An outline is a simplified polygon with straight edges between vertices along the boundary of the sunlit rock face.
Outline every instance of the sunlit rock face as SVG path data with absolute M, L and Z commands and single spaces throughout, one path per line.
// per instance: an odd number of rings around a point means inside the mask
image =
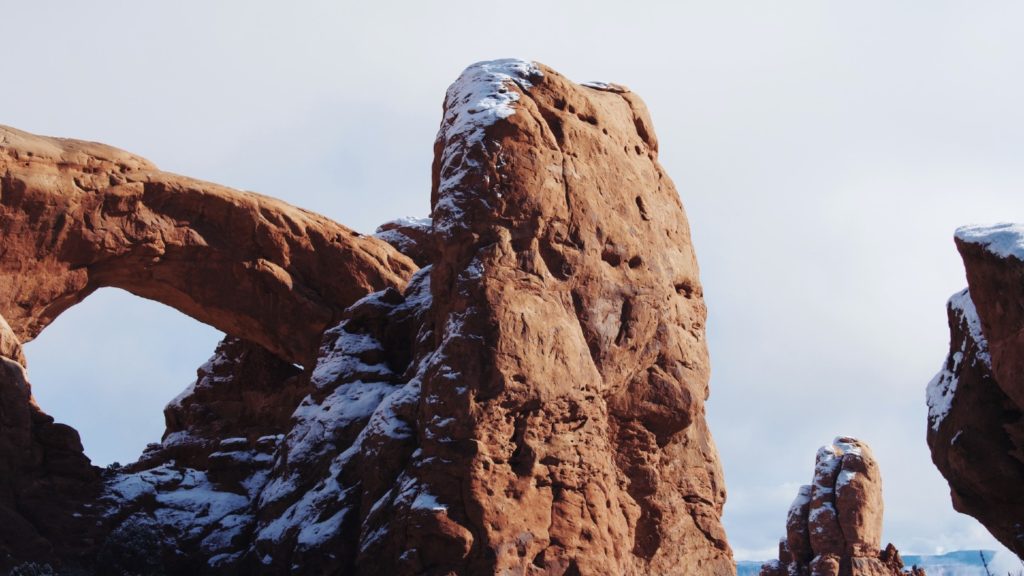
M 163 172 L 146 160 L 122 150 L 90 142 L 37 136 L 0 126 L 0 230 L 5 244 L 0 256 L 0 312 L 22 344 L 32 339 L 62 312 L 101 287 L 112 286 L 171 306 L 228 334 L 245 338 L 294 363 L 312 364 L 324 329 L 336 324 L 345 307 L 372 290 L 403 285 L 417 266 L 383 241 L 357 233 L 323 217 L 267 197 Z
M 761 576 L 894 576 L 904 574 L 904 565 L 896 548 L 890 543 L 884 550 L 880 549 L 883 517 L 882 481 L 878 465 L 867 443 L 851 437 L 837 437 L 833 442 L 820 448 L 816 456 L 812 484 L 801 487 L 788 513 L 786 521 L 786 537 L 780 541 L 779 559 L 766 564 L 761 568 Z M 911 572 L 916 576 L 925 576 L 922 570 L 912 567 Z
M 315 354 L 278 335 L 256 337 L 231 329 L 192 387 L 166 408 L 167 433 L 138 463 L 105 476 L 97 503 L 106 540 L 91 551 L 105 562 L 154 562 L 173 573 L 734 575 L 735 569 L 720 518 L 726 495 L 721 467 L 704 415 L 710 369 L 703 329 L 706 312 L 687 220 L 674 186 L 657 161 L 658 143 L 643 101 L 624 87 L 606 84 L 577 85 L 536 62 L 505 60 L 473 64 L 448 90 L 434 156 L 430 219 L 402 219 L 382 226 L 375 241 L 342 235 L 347 266 L 326 265 L 349 297 L 320 336 Z M 128 552 L 138 541 L 151 543 L 149 555 L 138 559 Z
M 206 403 L 202 387 L 192 396 L 205 406 L 188 405 L 168 413 L 169 434 L 189 428 L 208 445 L 191 450 L 190 457 L 204 459 L 216 451 L 221 432 L 254 440 L 259 427 L 283 434 L 295 405 L 308 393 L 308 381 L 295 380 L 293 363 L 313 366 L 324 330 L 338 322 L 346 308 L 365 294 L 391 286 L 403 286 L 417 267 L 388 243 L 358 234 L 327 219 L 273 199 L 166 173 L 140 157 L 101 144 L 37 136 L 0 126 L 0 352 L 6 367 L 0 371 L 0 571 L 20 559 L 68 558 L 87 563 L 104 538 L 107 522 L 95 500 L 102 490 L 100 476 L 83 453 L 77 432 L 45 415 L 32 399 L 21 345 L 33 338 L 61 313 L 101 287 L 112 286 L 164 303 L 237 337 L 234 345 L 249 348 L 248 371 L 218 389 L 216 401 Z M 198 423 L 208 418 L 225 419 L 228 423 Z M 195 464 L 180 451 L 181 463 Z
M 1024 503 L 1019 487 L 1024 484 L 1024 226 L 1010 224 L 960 228 L 956 234 L 956 244 L 964 262 L 969 288 L 954 295 L 947 304 L 950 333 L 950 351 L 940 371 L 928 386 L 929 419 L 927 437 L 933 461 L 950 485 L 952 502 L 955 509 L 976 518 L 1002 543 L 1019 556 L 1024 557 Z

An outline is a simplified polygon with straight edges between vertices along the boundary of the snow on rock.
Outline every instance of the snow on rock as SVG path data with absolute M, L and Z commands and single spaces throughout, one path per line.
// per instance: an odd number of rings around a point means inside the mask
M 826 564 L 837 566 L 854 563 L 871 569 L 863 572 L 877 575 L 900 574 L 894 547 L 890 553 L 880 551 L 882 519 L 881 479 L 877 464 L 867 444 L 851 436 L 838 436 L 831 443 L 820 448 L 816 457 L 813 484 L 801 487 L 787 515 L 786 536 L 780 544 L 779 560 L 763 564 L 761 576 L 785 576 L 791 574 L 817 573 L 814 567 Z
M 963 338 L 960 349 L 950 354 L 940 370 L 929 383 L 926 389 L 926 400 L 928 407 L 928 416 L 931 429 L 936 432 L 951 409 L 957 390 L 959 375 L 970 344 L 976 346 L 971 355 L 971 362 L 981 362 L 988 367 L 992 367 L 987 341 L 982 332 L 981 323 L 968 289 L 964 289 L 950 298 L 947 304 L 948 309 L 953 316 L 958 319 L 969 338 Z
M 521 91 L 528 91 L 542 74 L 536 63 L 515 59 L 503 59 L 476 63 L 467 68 L 446 93 L 445 112 L 436 140 L 447 143 L 436 161 L 440 161 L 440 180 L 437 191 L 437 200 L 432 209 L 434 230 L 447 235 L 462 222 L 465 212 L 464 202 L 479 198 L 488 184 L 467 177 L 475 176 L 479 163 L 471 157 L 475 148 L 484 144 L 486 128 L 514 114 Z
M 292 425 L 270 478 L 258 497 L 257 509 L 262 510 L 255 527 L 253 555 L 268 569 L 293 569 L 278 563 L 293 554 L 318 556 L 329 548 L 337 566 L 347 566 L 354 562 L 359 543 L 343 539 L 346 533 L 359 530 L 365 519 L 362 514 L 372 514 L 377 509 L 367 504 L 384 500 L 399 475 L 396 466 L 404 462 L 414 450 L 413 414 L 420 400 L 420 380 L 429 363 L 430 354 L 414 366 L 406 366 L 393 357 L 395 352 L 430 338 L 418 332 L 431 304 L 429 266 L 414 274 L 404 294 L 391 290 L 370 294 L 351 306 L 340 324 L 327 331 L 311 377 L 315 391 L 305 398 L 293 414 Z M 304 569 L 325 571 L 327 565 L 312 564 Z M 405 338 L 396 342 L 396 333 Z
M 122 514 L 137 507 L 152 510 L 150 518 L 164 533 L 173 536 L 176 541 L 185 542 L 205 537 L 210 543 L 207 548 L 215 547 L 217 543 L 228 541 L 245 523 L 246 514 L 252 501 L 252 494 L 241 494 L 218 487 L 210 480 L 205 472 L 188 468 L 178 468 L 171 464 L 165 464 L 155 468 L 132 473 L 120 474 L 107 481 L 107 499 L 112 513 Z M 228 518 L 238 512 L 242 513 L 240 518 Z
M 1012 257 L 1024 262 L 1024 225 L 1011 223 L 1001 223 L 996 225 L 986 226 L 972 225 L 958 228 L 955 233 L 955 237 L 963 242 L 982 245 L 990 252 L 1002 258 Z
M 390 244 L 403 254 L 409 257 L 419 266 L 427 266 L 433 261 L 434 249 L 432 238 L 433 223 L 431 218 L 403 217 L 385 223 L 378 227 L 373 236 Z
M 586 82 L 582 82 L 581 85 L 598 90 L 619 93 L 629 92 L 629 89 L 618 84 L 599 81 L 588 81 Z
M 1024 335 L 1024 227 L 1018 224 L 1000 224 L 993 226 L 969 226 L 956 230 L 956 247 L 963 261 L 968 288 L 954 295 L 947 304 L 949 339 L 948 351 L 940 370 L 928 384 L 926 398 L 928 406 L 927 441 L 933 463 L 949 484 L 952 505 L 957 511 L 977 518 L 1005 547 L 1024 558 L 1024 500 L 1010 497 L 1024 481 L 1024 469 L 1020 464 L 1024 441 Z

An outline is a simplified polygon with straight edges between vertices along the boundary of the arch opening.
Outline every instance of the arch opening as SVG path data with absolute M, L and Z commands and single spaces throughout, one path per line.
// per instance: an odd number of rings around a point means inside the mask
M 78 431 L 87 455 L 97 467 L 117 462 L 124 464 L 137 460 L 147 444 L 160 441 L 165 429 L 163 407 L 196 380 L 196 371 L 212 354 L 223 333 L 172 308 L 115 288 L 102 288 L 63 313 L 35 339 L 24 345 L 33 395 L 43 411 Z

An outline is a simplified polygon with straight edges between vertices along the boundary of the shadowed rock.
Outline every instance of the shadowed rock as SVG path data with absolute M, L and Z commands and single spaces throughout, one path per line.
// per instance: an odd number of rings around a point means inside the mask
M 953 296 L 947 304 L 951 348 L 942 368 L 928 386 L 929 417 L 927 439 L 933 461 L 950 485 L 952 502 L 955 509 L 978 519 L 997 539 L 1020 557 L 1024 557 L 1024 498 L 1020 497 L 1020 486 L 1024 484 L 1024 312 L 1024 228 L 1018 225 L 999 225 L 990 227 L 968 227 L 957 230 L 956 244 L 964 262 L 969 288 Z
M 75 556 L 102 539 L 89 501 L 99 493 L 98 474 L 84 455 L 77 433 L 43 413 L 31 398 L 21 344 L 32 339 L 61 313 L 101 287 L 115 286 L 170 306 L 284 359 L 276 362 L 313 365 L 323 331 L 340 319 L 345 308 L 367 293 L 390 286 L 403 286 L 417 266 L 384 242 L 358 234 L 327 219 L 270 198 L 166 173 L 138 156 L 100 144 L 38 136 L 0 126 L 0 332 L 0 355 L 11 360 L 0 374 L 0 527 L 0 570 L 13 559 Z M 301 386 L 288 405 L 274 407 L 287 418 L 305 392 Z M 207 414 L 226 415 L 211 405 Z

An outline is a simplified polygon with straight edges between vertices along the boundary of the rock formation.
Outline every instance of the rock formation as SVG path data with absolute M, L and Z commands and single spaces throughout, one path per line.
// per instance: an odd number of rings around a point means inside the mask
M 381 240 L 361 235 L 320 216 L 269 198 L 159 171 L 153 164 L 132 154 L 100 144 L 36 136 L 0 126 L 0 230 L 5 244 L 0 256 L 0 311 L 22 344 L 31 340 L 61 313 L 100 287 L 113 286 L 165 304 L 229 334 L 240 335 L 291 362 L 313 365 L 323 330 L 336 323 L 345 307 L 367 293 L 388 286 L 402 286 L 417 267 Z
M 88 503 L 99 492 L 98 474 L 83 454 L 77 432 L 42 413 L 31 398 L 21 344 L 32 339 L 62 312 L 102 286 L 114 286 L 159 301 L 249 342 L 290 362 L 313 365 L 323 330 L 338 321 L 347 306 L 371 291 L 404 284 L 416 266 L 384 242 L 358 234 L 324 218 L 264 197 L 161 172 L 147 160 L 107 146 L 73 140 L 46 138 L 0 126 L 0 353 L 6 361 L 0 382 L 0 554 L 0 569 L 6 558 L 71 555 L 91 544 L 74 541 L 90 538 Z M 304 393 L 289 406 L 277 406 L 287 417 Z
M 851 437 L 837 437 L 833 443 L 820 448 L 817 454 L 812 485 L 802 486 L 788 513 L 786 524 L 786 537 L 780 541 L 779 560 L 763 565 L 761 576 L 892 576 L 903 574 L 903 563 L 896 548 L 890 543 L 884 550 L 880 549 L 883 515 L 882 483 L 879 468 L 867 444 Z M 916 576 L 923 576 L 925 572 L 915 567 L 910 572 Z
M 1000 225 L 991 227 L 968 227 L 957 230 L 955 240 L 965 266 L 969 288 L 954 295 L 946 305 L 951 336 L 949 354 L 940 371 L 928 386 L 929 419 L 927 437 L 933 461 L 950 485 L 954 509 L 977 518 L 1000 542 L 1024 559 L 1024 501 L 1018 493 L 1024 482 L 1024 226 Z
M 381 227 L 378 240 L 321 231 L 334 224 L 263 198 L 191 182 L 173 186 L 142 160 L 141 200 L 156 199 L 145 218 L 85 226 L 121 238 L 160 238 L 173 266 L 163 267 L 150 248 L 118 249 L 96 281 L 63 282 L 71 296 L 41 307 L 42 297 L 23 296 L 29 308 L 4 312 L 21 338 L 98 282 L 124 284 L 122 268 L 145 262 L 134 292 L 169 303 L 229 333 L 192 387 L 166 408 L 167 434 L 139 462 L 106 477 L 100 498 L 102 543 L 92 545 L 96 559 L 135 572 L 154 562 L 171 573 L 730 575 L 736 573 L 720 518 L 726 494 L 722 472 L 704 415 L 709 369 L 704 330 L 706 313 L 687 221 L 676 190 L 657 161 L 658 142 L 642 100 L 620 85 L 577 85 L 538 63 L 505 60 L 471 65 L 448 91 L 434 153 L 431 220 L 400 220 Z M 237 265 L 235 285 L 203 286 L 192 248 L 213 246 L 231 255 L 235 242 L 272 252 L 251 266 Z M 200 242 L 191 237 L 209 231 L 180 215 L 179 193 L 239 224 Z M 276 252 L 251 236 L 265 220 L 281 224 Z M 91 189 L 121 172 L 114 160 L 88 172 Z M 164 213 L 181 226 L 176 244 L 165 239 Z M 64 259 L 43 267 L 55 273 L 78 274 Z M 315 354 L 308 349 L 309 333 L 328 327 Z M 24 187 L 4 180 L 3 197 Z

